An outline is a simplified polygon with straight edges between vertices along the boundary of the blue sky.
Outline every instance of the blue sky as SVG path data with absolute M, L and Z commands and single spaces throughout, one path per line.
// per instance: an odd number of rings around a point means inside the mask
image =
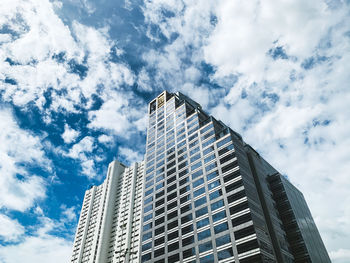
M 201 104 L 206 111 L 228 124 L 298 187 L 304 194 L 333 262 L 350 262 L 350 121 L 350 2 L 345 0 L 325 1 L 312 0 L 274 1 L 177 1 L 163 0 L 159 1 L 21 0 L 2 0 L 0 10 L 0 181 L 2 192 L 0 199 L 0 263 L 18 262 L 18 257 L 25 258 L 27 262 L 67 262 L 70 256 L 74 233 L 85 189 L 91 184 L 102 183 L 108 163 L 116 158 L 128 164 L 144 159 L 147 103 L 163 90 L 183 92 Z

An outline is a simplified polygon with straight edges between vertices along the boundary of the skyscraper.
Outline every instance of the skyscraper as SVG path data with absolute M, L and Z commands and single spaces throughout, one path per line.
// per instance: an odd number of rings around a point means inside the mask
M 202 263 L 217 262 L 330 262 L 329 258 L 302 194 L 284 178 L 251 147 L 243 141 L 241 136 L 219 121 L 205 113 L 199 104 L 180 93 L 174 94 L 164 92 L 149 104 L 149 125 L 147 135 L 143 200 L 142 235 L 140 254 L 142 262 L 198 262 Z M 277 182 L 278 177 L 282 183 Z
M 106 263 L 139 262 L 139 242 L 142 198 L 143 168 L 143 163 L 136 163 L 131 167 L 127 167 L 116 160 L 109 165 L 106 180 L 99 186 L 93 186 L 86 191 L 74 242 L 71 263 L 90 263 L 95 262 Z
M 243 141 L 242 137 L 224 124 L 204 112 L 199 104 L 180 93 L 169 93 L 165 91 L 149 104 L 149 120 L 144 164 L 137 164 L 131 168 L 126 168 L 118 162 L 112 163 L 109 168 L 106 181 L 100 187 L 94 187 L 86 192 L 75 241 L 72 262 L 152 262 L 156 263 L 189 262 L 231 262 L 242 263 L 265 262 L 331 262 L 303 196 L 287 179 L 282 176 L 251 147 Z M 129 181 L 135 182 L 130 187 Z M 123 199 L 125 193 L 129 198 Z

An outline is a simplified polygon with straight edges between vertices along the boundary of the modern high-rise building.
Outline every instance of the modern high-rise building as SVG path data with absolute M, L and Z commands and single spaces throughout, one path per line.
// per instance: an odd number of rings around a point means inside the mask
M 110 165 L 105 182 L 100 186 L 92 188 L 86 192 L 74 245 L 74 249 L 71 263 L 82 262 L 148 262 L 157 263 L 194 262 L 205 263 L 220 262 L 251 263 L 268 262 L 329 263 L 330 259 L 302 194 L 287 179 L 282 176 L 251 147 L 243 141 L 242 137 L 220 121 L 205 113 L 199 104 L 180 93 L 169 93 L 165 91 L 149 104 L 148 112 L 149 116 L 145 160 L 131 168 L 126 168 L 116 161 Z
M 139 262 L 140 223 L 141 217 L 143 175 L 144 176 L 143 163 L 136 163 L 131 167 L 127 167 L 116 160 L 109 165 L 106 180 L 99 186 L 93 186 L 86 191 L 75 237 L 73 248 L 73 253 L 71 259 L 71 263 L 110 263 Z

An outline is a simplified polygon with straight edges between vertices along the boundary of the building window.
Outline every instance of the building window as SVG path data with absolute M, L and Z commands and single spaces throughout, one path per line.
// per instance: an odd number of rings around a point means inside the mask
M 232 248 L 228 248 L 226 249 L 225 249 L 221 251 L 220 250 L 217 254 L 218 256 L 218 260 L 221 260 L 226 259 L 232 257 L 233 257 L 233 252 Z
M 197 229 L 199 229 L 205 226 L 209 225 L 209 218 L 204 218 L 206 219 L 203 219 L 199 221 L 195 224 L 197 224 Z
M 203 230 L 205 231 L 200 232 L 197 234 L 198 240 L 198 241 L 202 240 L 211 236 L 211 234 L 210 229 L 206 229 L 208 230 Z
M 222 232 L 226 230 L 228 230 L 228 226 L 227 222 L 223 222 L 225 223 L 222 223 L 214 227 L 214 230 L 215 234 L 221 233 Z
M 226 244 L 231 242 L 231 239 L 229 234 L 216 238 L 216 247 L 219 247 Z

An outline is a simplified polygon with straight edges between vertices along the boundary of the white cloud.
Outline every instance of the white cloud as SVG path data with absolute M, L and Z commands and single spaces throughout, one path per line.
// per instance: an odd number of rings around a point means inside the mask
M 72 112 L 77 112 L 77 106 L 89 109 L 93 101 L 91 98 L 93 94 L 97 94 L 96 87 L 101 87 L 99 92 L 104 93 L 104 87 L 118 87 L 123 84 L 132 85 L 134 81 L 134 75 L 126 65 L 110 61 L 111 48 L 116 44 L 107 36 L 108 28 L 104 27 L 97 29 L 83 25 L 73 20 L 71 31 L 55 13 L 54 9 L 59 7 L 56 2 L 52 3 L 47 0 L 30 1 L 18 0 L 6 0 L 3 4 L 4 8 L 0 9 L 0 21 L 2 25 L 6 25 L 18 35 L 10 42 L 8 36 L 1 36 L 3 43 L 0 48 L 0 59 L 5 62 L 0 65 L 0 76 L 2 96 L 3 100 L 12 102 L 16 105 L 25 107 L 29 102 L 33 102 L 42 110 L 46 101 L 42 95 L 50 89 L 51 95 L 50 110 L 56 111 L 65 110 Z
M 72 249 L 72 240 L 67 240 L 61 237 L 50 234 L 51 231 L 57 231 L 63 228 L 61 224 L 44 217 L 41 217 L 41 225 L 33 235 L 21 236 L 21 242 L 12 245 L 0 246 L 0 258 L 2 262 L 11 263 L 18 262 L 19 259 L 25 259 L 25 262 L 32 263 L 41 262 L 45 259 L 50 259 L 50 262 L 57 263 L 68 262 Z
M 0 139 L 1 143 L 0 152 L 0 183 L 2 191 L 2 195 L 0 195 L 0 207 L 22 211 L 24 211 L 33 206 L 36 201 L 45 197 L 46 188 L 46 184 L 43 178 L 29 173 L 26 168 L 26 165 L 33 165 L 40 166 L 50 171 L 51 167 L 51 163 L 45 156 L 39 137 L 34 136 L 28 132 L 19 128 L 10 111 L 5 109 L 0 109 Z
M 94 177 L 96 173 L 95 168 L 95 162 L 92 156 L 92 153 L 96 146 L 94 142 L 94 138 L 90 136 L 86 136 L 81 140 L 77 143 L 72 146 L 68 153 L 65 154 L 65 155 L 74 159 L 78 159 L 80 162 L 82 169 L 82 174 L 83 174 L 90 178 Z
M 77 131 L 69 127 L 68 124 L 65 124 L 64 129 L 64 133 L 61 135 L 65 143 L 70 143 L 74 141 L 79 135 L 80 133 Z
M 105 135 L 107 134 L 103 134 L 98 137 L 98 141 L 101 143 L 107 144 L 112 142 L 113 141 L 113 137 L 111 136 Z
M 138 152 L 126 147 L 119 147 L 119 153 L 120 155 L 125 157 L 125 159 L 131 163 L 131 164 L 135 162 L 139 162 L 143 160 L 143 155 Z
M 17 241 L 19 237 L 23 235 L 25 231 L 23 226 L 16 220 L 14 220 L 5 215 L 1 214 L 0 215 L 0 239 L 2 239 L 6 242 L 11 241 Z

